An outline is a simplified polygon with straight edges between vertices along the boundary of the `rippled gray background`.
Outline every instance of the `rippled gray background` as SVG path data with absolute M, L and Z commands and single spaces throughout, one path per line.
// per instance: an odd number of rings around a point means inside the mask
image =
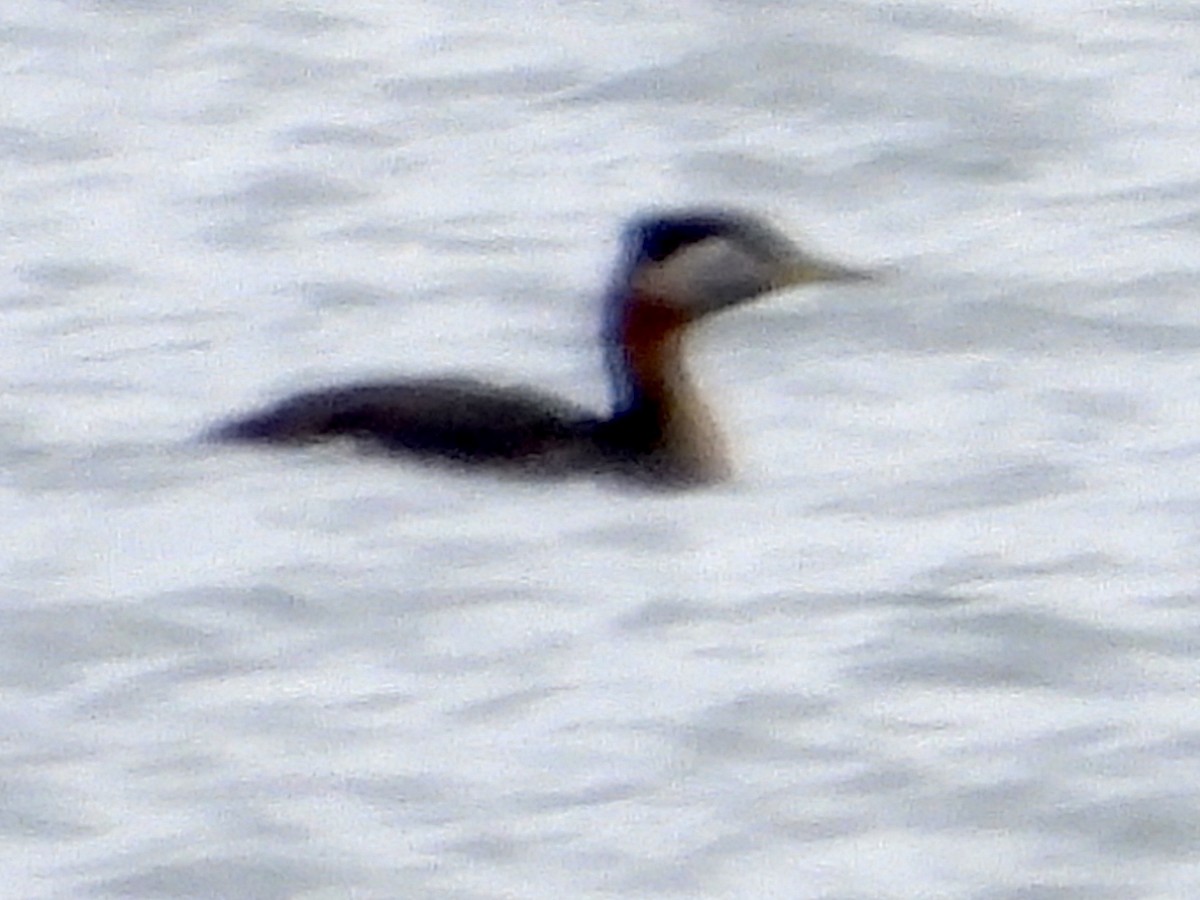
M 1152 2 L 419 2 L 47 2 L 9 3 L 0 14 L 0 562 L 0 895 L 16 898 L 977 898 L 981 900 L 1177 898 L 1200 895 L 1200 173 L 1200 10 L 1191 0 Z M 207 424 L 295 389 L 358 376 L 468 369 L 502 381 L 532 381 L 598 407 L 606 401 L 595 313 L 623 218 L 649 205 L 720 201 L 763 210 L 824 253 L 889 272 L 873 287 L 787 294 L 714 323 L 697 341 L 693 361 L 735 446 L 739 473 L 729 485 L 685 495 L 644 494 L 603 482 L 512 482 L 336 453 L 261 453 L 196 442 Z

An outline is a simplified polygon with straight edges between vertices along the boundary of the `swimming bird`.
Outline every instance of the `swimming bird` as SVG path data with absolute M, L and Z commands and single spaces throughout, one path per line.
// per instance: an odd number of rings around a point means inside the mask
M 697 209 L 648 215 L 634 220 L 625 230 L 619 265 L 608 295 L 603 340 L 613 393 L 611 412 L 602 416 L 539 390 L 508 388 L 458 376 L 351 384 L 304 392 L 217 428 L 216 439 L 298 445 L 344 435 L 389 450 L 465 464 L 476 464 L 541 474 L 612 473 L 663 486 L 689 486 L 720 481 L 730 471 L 720 436 L 684 368 L 684 341 L 691 327 L 701 320 L 775 290 L 804 284 L 860 280 L 868 274 L 809 255 L 764 220 L 741 211 Z

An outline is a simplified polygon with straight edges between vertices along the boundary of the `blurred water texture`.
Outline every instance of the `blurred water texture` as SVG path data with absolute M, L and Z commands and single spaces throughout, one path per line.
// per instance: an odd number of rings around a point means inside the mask
M 527 3 L 47 2 L 0 12 L 5 82 L 0 128 L 0 329 L 0 849 L 7 896 L 29 898 L 971 897 L 979 900 L 1180 897 L 1200 894 L 1200 609 L 1200 402 L 1197 389 L 1200 90 L 1200 13 L 1191 2 L 801 2 Z M 693 362 L 735 447 L 740 471 L 727 486 L 679 496 L 630 492 L 608 483 L 507 481 L 340 453 L 246 453 L 194 440 L 211 422 L 290 390 L 349 378 L 458 370 L 545 387 L 598 407 L 607 401 L 594 321 L 622 219 L 647 206 L 717 202 L 763 211 L 828 255 L 889 272 L 870 288 L 785 295 L 716 323 L 696 343 Z

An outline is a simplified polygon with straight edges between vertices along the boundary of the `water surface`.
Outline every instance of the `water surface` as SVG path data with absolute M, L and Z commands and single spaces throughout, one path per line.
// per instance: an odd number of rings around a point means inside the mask
M 992 900 L 1190 896 L 1200 890 L 1198 523 L 1200 518 L 1199 264 L 1199 19 L 1190 3 L 890 3 L 442 4 L 138 3 L 29 3 L 0 14 L 6 81 L 0 140 L 4 273 L 0 281 L 0 563 L 0 851 L 10 895 L 29 898 L 967 897 Z M 606 402 L 595 320 L 621 220 L 646 206 L 719 202 L 765 211 L 822 252 L 888 272 L 875 286 L 788 294 L 715 323 L 696 341 L 694 364 L 736 449 L 738 476 L 722 487 L 681 495 L 635 492 L 606 481 L 502 481 L 338 452 L 249 452 L 196 441 L 210 423 L 291 390 L 351 378 L 460 369 L 540 385 L 596 407 Z

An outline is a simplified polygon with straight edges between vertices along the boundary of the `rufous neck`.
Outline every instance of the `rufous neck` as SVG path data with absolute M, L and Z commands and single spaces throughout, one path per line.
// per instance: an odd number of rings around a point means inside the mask
M 725 472 L 723 447 L 720 437 L 687 372 L 684 357 L 685 334 L 693 318 L 677 307 L 653 297 L 635 295 L 620 306 L 608 337 L 614 394 L 613 420 L 631 451 L 654 455 L 702 480 L 712 480 Z

